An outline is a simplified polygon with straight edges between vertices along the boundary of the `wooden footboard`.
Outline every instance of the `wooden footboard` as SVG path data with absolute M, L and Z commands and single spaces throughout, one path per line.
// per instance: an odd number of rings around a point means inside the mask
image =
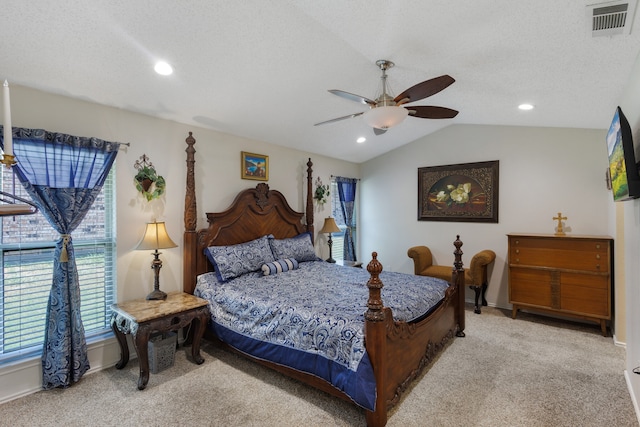
M 388 410 L 399 402 L 401 396 L 411 383 L 444 347 L 453 336 L 464 336 L 464 271 L 461 258 L 462 254 L 461 248 L 462 244 L 458 235 L 454 245 L 456 247 L 454 267 L 452 271 L 452 286 L 448 289 L 442 302 L 429 316 L 417 322 L 397 322 L 393 320 L 391 309 L 382 305 L 381 292 L 383 284 L 378 277 L 383 267 L 377 259 L 377 252 L 372 254 L 373 259 L 367 267 L 371 277 L 367 284 L 369 291 L 368 309 L 365 315 L 365 338 L 366 348 L 373 367 L 378 392 L 375 412 L 367 411 L 367 426 L 382 426 L 386 424 Z
M 374 251 L 372 260 L 367 267 L 371 277 L 368 282 L 369 294 L 365 316 L 365 345 L 373 368 L 377 386 L 376 411 L 367 411 L 366 417 L 368 426 L 385 426 L 387 419 L 387 410 L 398 402 L 402 394 L 412 382 L 454 335 L 464 336 L 464 273 L 461 257 L 461 242 L 458 237 L 455 242 L 455 260 L 452 272 L 452 286 L 448 288 L 445 297 L 435 310 L 426 317 L 416 322 L 394 322 L 391 309 L 384 307 L 381 297 L 382 283 L 379 277 L 382 267 Z M 185 224 L 183 256 L 184 261 L 183 290 L 188 293 L 194 293 L 197 276 L 211 269 L 203 250 L 209 246 L 242 243 L 270 233 L 277 238 L 293 237 L 303 232 L 310 232 L 313 236 L 312 165 L 310 158 L 307 164 L 307 192 L 306 215 L 293 210 L 280 192 L 270 189 L 266 183 L 259 183 L 255 189 L 247 189 L 239 193 L 229 209 L 220 213 L 207 213 L 209 227 L 197 230 L 197 220 L 194 169 L 195 159 L 195 140 L 190 132 L 187 140 L 187 171 L 184 220 Z M 351 401 L 349 397 L 329 383 L 315 376 L 242 354 L 257 362 L 340 398 Z M 302 223 L 303 215 L 307 221 Z

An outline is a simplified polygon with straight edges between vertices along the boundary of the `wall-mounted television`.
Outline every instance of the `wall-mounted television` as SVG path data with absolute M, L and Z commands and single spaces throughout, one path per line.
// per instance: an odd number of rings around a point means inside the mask
M 640 197 L 640 176 L 635 159 L 634 147 L 632 139 L 632 134 L 630 126 L 620 107 L 617 107 L 606 138 L 609 162 L 609 167 L 608 171 L 610 178 L 614 201 L 621 201 L 628 200 Z

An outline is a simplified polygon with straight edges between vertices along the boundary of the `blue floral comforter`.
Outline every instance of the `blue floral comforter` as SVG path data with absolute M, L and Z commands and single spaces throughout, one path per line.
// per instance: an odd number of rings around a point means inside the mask
M 199 276 L 195 294 L 209 301 L 213 329 L 220 339 L 248 354 L 321 377 L 349 395 L 354 403 L 373 411 L 375 403 L 375 382 L 372 369 L 364 345 L 364 316 L 368 294 L 367 282 L 370 276 L 366 270 L 318 261 L 299 263 L 298 269 L 264 277 L 261 271 L 248 273 L 224 283 L 218 281 L 214 272 Z M 435 306 L 444 296 L 448 283 L 440 279 L 383 271 L 379 278 L 383 281 L 382 298 L 385 306 L 391 307 L 395 320 L 410 321 L 421 317 Z

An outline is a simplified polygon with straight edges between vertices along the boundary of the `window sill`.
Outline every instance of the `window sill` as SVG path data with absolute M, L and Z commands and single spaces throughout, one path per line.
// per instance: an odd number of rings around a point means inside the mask
M 0 390 L 0 404 L 31 394 L 38 391 L 42 390 L 42 373 L 41 358 L 39 353 L 34 355 L 33 351 L 29 357 L 23 355 L 21 359 L 14 358 L 9 362 L 0 362 L 0 382 L 3 386 Z M 120 360 L 120 348 L 115 337 L 112 332 L 106 332 L 87 338 L 87 347 L 90 369 L 85 375 L 112 367 Z
M 42 347 L 38 346 L 4 355 L 0 355 L 0 377 L 4 368 L 13 366 L 32 363 L 32 362 L 41 360 L 42 351 Z M 94 348 L 106 345 L 108 340 L 113 340 L 115 343 L 115 335 L 110 329 L 90 335 L 86 339 L 87 347 L 88 351 Z

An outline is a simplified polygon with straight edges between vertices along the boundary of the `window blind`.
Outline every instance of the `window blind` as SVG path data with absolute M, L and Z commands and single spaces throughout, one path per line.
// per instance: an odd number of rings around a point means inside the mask
M 2 269 L 0 277 L 0 361 L 30 356 L 41 351 L 44 334 L 46 311 L 53 271 L 53 253 L 58 235 L 41 214 L 10 217 L 2 217 L 2 240 L 0 244 L 0 265 Z M 81 294 L 81 313 L 86 336 L 101 334 L 110 330 L 110 306 L 115 300 L 115 209 L 114 184 L 115 168 L 113 168 L 93 206 L 83 221 L 72 234 Z M 3 191 L 12 192 L 21 197 L 29 197 L 19 183 L 14 183 L 12 171 L 4 169 L 1 177 Z

